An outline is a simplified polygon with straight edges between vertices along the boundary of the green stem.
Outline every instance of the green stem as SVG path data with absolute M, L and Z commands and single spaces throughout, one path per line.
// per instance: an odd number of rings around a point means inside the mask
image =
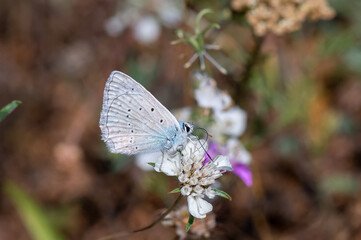
M 253 48 L 249 58 L 246 64 L 245 69 L 243 73 L 243 75 L 241 79 L 241 84 L 244 84 L 248 82 L 251 75 L 252 70 L 258 59 L 262 45 L 264 41 L 264 37 L 260 37 L 254 36 L 255 44 L 254 48 Z
M 249 57 L 245 65 L 240 81 L 237 81 L 233 100 L 234 99 L 236 103 L 240 104 L 241 96 L 244 96 L 245 91 L 247 82 L 248 82 L 251 76 L 252 71 L 257 62 L 258 59 L 261 52 L 262 45 L 264 41 L 264 37 L 260 37 L 253 35 L 254 37 L 255 45 L 251 52 L 250 51 Z

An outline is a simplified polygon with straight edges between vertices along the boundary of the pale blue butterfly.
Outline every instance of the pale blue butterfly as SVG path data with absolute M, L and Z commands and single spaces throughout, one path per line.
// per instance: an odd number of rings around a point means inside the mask
M 109 77 L 105 86 L 102 110 L 100 120 L 100 128 L 102 132 L 102 137 L 111 152 L 116 153 L 129 154 L 133 154 L 157 151 L 161 151 L 174 152 L 183 148 L 187 140 L 188 136 L 193 132 L 193 125 L 187 122 L 178 122 L 174 116 L 150 93 L 141 85 L 132 78 L 121 72 L 117 71 L 113 71 Z

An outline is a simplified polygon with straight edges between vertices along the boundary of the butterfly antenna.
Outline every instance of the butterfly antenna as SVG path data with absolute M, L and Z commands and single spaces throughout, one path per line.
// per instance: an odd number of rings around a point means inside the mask
M 205 133 L 206 137 L 205 141 L 207 142 L 208 140 L 209 135 L 211 138 L 211 136 L 206 129 L 200 127 L 196 127 L 195 130 L 198 129 L 199 129 L 201 130 Z M 198 140 L 201 146 L 207 155 L 210 160 L 213 161 L 212 157 L 211 157 L 207 151 L 204 146 L 205 145 L 201 143 L 199 139 Z
M 206 149 L 204 149 L 203 145 L 202 147 L 203 149 L 206 153 L 208 157 L 212 162 L 213 160 L 213 158 L 211 157 Z

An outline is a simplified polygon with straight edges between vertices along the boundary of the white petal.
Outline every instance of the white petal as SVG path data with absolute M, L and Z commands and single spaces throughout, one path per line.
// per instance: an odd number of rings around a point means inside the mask
M 181 167 L 181 159 L 179 154 L 178 153 L 172 156 L 165 153 L 163 153 L 158 159 L 155 163 L 155 168 L 154 166 L 155 171 L 160 172 L 162 172 L 169 176 L 177 176 L 180 171 Z
M 222 92 L 219 92 L 215 97 L 213 105 L 214 112 L 215 111 L 223 110 L 231 106 L 232 102 L 232 101 L 231 97 L 227 94 Z
M 207 108 L 212 108 L 215 103 L 214 102 L 215 98 L 216 100 L 216 88 L 212 86 L 203 86 L 205 87 L 201 87 L 193 91 L 197 102 L 200 107 Z
M 185 196 L 191 195 L 190 194 L 192 190 L 192 188 L 188 185 L 186 185 L 182 187 L 181 190 L 181 194 Z
M 205 74 L 195 73 L 194 78 L 199 85 L 197 89 L 194 92 L 195 97 L 198 105 L 205 108 L 211 108 L 215 111 L 220 111 L 225 109 L 231 106 L 232 102 L 231 98 L 228 93 L 223 92 L 219 89 L 217 87 L 216 81 L 207 75 Z M 211 60 L 209 55 L 205 53 L 206 57 L 208 56 L 208 60 Z
M 218 170 L 233 171 L 233 169 L 228 157 L 220 155 L 219 155 L 214 158 L 213 164 L 216 165 Z
M 230 138 L 226 143 L 229 153 L 228 155 L 232 161 L 238 162 L 244 164 L 249 165 L 251 160 L 251 156 L 249 152 L 247 151 L 243 145 L 239 140 L 234 138 Z
M 224 134 L 237 137 L 241 135 L 245 131 L 246 125 L 247 115 L 245 111 L 240 108 L 236 106 L 226 111 L 215 111 L 215 115 L 216 125 Z
M 193 216 L 197 218 L 205 218 L 207 213 L 211 212 L 213 208 L 211 204 L 201 198 L 197 196 L 189 196 L 187 197 L 189 213 Z
M 188 159 L 192 159 L 201 160 L 201 157 L 202 159 L 204 155 L 206 150 L 208 149 L 208 145 L 204 139 L 199 139 L 196 137 L 194 138 L 193 138 L 189 141 L 188 142 L 182 152 L 183 156 L 183 159 L 187 160 Z
M 213 199 L 215 197 L 215 193 L 213 189 L 210 187 L 209 187 L 205 190 L 205 194 L 208 198 Z

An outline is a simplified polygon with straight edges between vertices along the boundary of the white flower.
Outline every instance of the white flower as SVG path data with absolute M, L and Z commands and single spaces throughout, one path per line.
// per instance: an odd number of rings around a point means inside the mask
M 139 12 L 137 10 L 134 6 L 127 6 L 125 11 L 117 11 L 116 14 L 111 17 L 104 23 L 104 27 L 107 34 L 113 37 L 119 36 L 124 30 L 134 22 L 136 22 L 140 16 Z
M 188 185 L 184 185 L 181 189 L 181 194 L 185 196 L 190 195 L 192 191 L 192 188 Z
M 208 150 L 208 145 L 206 141 L 203 139 L 197 139 L 199 138 L 193 136 L 192 138 L 191 136 L 190 142 L 188 142 L 182 152 L 182 154 L 184 157 L 185 161 L 192 164 L 193 163 L 200 163 L 200 164 L 204 161 L 200 158 L 204 157 L 204 155 L 207 148 Z M 197 159 L 197 161 L 195 162 L 191 159 Z
M 157 6 L 156 10 L 164 25 L 171 28 L 176 26 L 182 19 L 183 15 L 184 5 L 183 1 L 164 1 L 161 3 L 157 4 Z
M 181 173 L 179 177 L 178 175 L 178 180 L 182 183 L 189 182 L 188 174 L 186 174 L 182 173 L 182 175 Z
M 229 171 L 233 171 L 232 166 L 229 160 L 229 158 L 221 155 L 216 156 L 213 160 L 213 164 L 220 170 Z
M 127 28 L 131 28 L 135 39 L 141 44 L 149 44 L 155 42 L 158 38 L 161 32 L 161 25 L 167 27 L 174 28 L 182 19 L 184 8 L 184 3 L 181 1 L 155 0 L 146 1 L 138 0 L 125 0 L 127 1 L 122 1 L 117 12 L 105 22 L 104 27 L 105 30 L 110 36 L 115 37 L 120 35 Z
M 198 183 L 198 178 L 196 177 L 192 177 L 191 179 L 190 177 L 189 183 L 194 186 L 195 185 L 199 184 Z
M 207 213 L 211 212 L 213 209 L 212 205 L 197 195 L 193 196 L 189 196 L 187 197 L 189 213 L 195 217 L 198 218 L 205 218 Z
M 127 25 L 128 24 L 123 21 L 122 20 L 120 14 L 118 13 L 107 20 L 104 25 L 105 30 L 110 36 L 115 37 L 122 33 L 127 26 Z
M 208 187 L 205 191 L 205 195 L 209 198 L 211 199 L 215 197 L 215 191 L 210 187 Z
M 140 43 L 145 45 L 150 44 L 156 41 L 158 38 L 161 32 L 161 28 L 157 21 L 156 21 L 154 17 L 148 16 L 146 16 L 136 23 L 134 27 L 133 28 L 133 35 L 136 40 Z
M 193 187 L 193 191 L 198 194 L 202 194 L 203 193 L 205 189 L 201 186 L 199 185 L 195 185 L 197 186 Z
M 236 137 L 238 137 L 243 134 L 244 130 L 245 132 L 247 116 L 246 112 L 237 106 L 235 106 L 230 109 L 225 111 L 215 111 L 215 119 L 216 123 L 215 128 L 217 128 L 224 134 Z
M 226 143 L 226 146 L 228 153 L 229 158 L 233 160 L 232 161 L 238 162 L 247 165 L 249 165 L 251 161 L 251 154 L 247 151 L 243 145 L 238 139 L 234 138 L 230 138 Z
M 172 154 L 165 153 L 155 162 L 155 170 L 159 172 L 163 172 L 167 175 L 172 176 L 177 176 L 181 184 L 180 191 L 182 195 L 187 196 L 189 212 L 196 218 L 204 218 L 208 212 L 212 211 L 212 205 L 203 199 L 204 195 L 208 196 L 210 198 L 214 197 L 215 193 L 209 186 L 215 182 L 215 180 L 221 176 L 223 172 L 233 170 L 228 158 L 223 156 L 216 156 L 213 161 L 210 161 L 203 165 L 205 151 L 208 147 L 207 143 L 203 140 L 200 140 L 193 136 L 190 139 L 182 151 Z
M 204 86 L 206 87 L 199 88 L 194 91 L 195 95 L 195 97 L 199 106 L 205 108 L 211 108 L 215 110 L 221 110 L 225 109 L 230 106 L 232 101 L 230 96 L 227 94 L 222 92 L 218 89 L 215 88 L 211 86 Z
M 231 97 L 217 88 L 215 80 L 211 78 L 207 75 L 206 74 L 196 73 L 194 76 L 195 80 L 198 81 L 199 86 L 198 87 L 194 92 L 197 103 L 200 107 L 209 108 L 213 109 L 214 111 L 218 111 L 223 110 L 229 107 L 232 103 Z

